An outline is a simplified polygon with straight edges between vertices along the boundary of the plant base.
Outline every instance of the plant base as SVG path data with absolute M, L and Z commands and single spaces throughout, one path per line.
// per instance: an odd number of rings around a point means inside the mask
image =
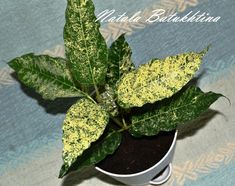
M 146 184 L 150 182 L 154 176 L 161 172 L 164 168 L 170 164 L 173 156 L 175 144 L 177 133 L 174 131 L 170 132 L 163 132 L 159 133 L 159 135 L 152 137 L 138 138 L 134 138 L 126 132 L 123 136 L 122 142 L 120 146 L 117 150 L 114 155 L 109 156 L 104 160 L 97 165 L 97 169 L 106 174 L 109 175 L 118 180 L 129 185 L 137 185 Z

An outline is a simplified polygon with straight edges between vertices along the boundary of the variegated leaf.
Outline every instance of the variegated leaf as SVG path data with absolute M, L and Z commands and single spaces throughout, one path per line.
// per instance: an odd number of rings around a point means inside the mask
M 116 92 L 118 97 L 118 102 L 120 106 L 125 108 L 136 107 L 140 107 L 147 103 L 153 103 L 159 100 L 170 97 L 179 90 L 186 84 L 191 80 L 195 73 L 199 68 L 202 62 L 202 58 L 208 50 L 208 48 L 203 51 L 199 53 L 192 52 L 180 54 L 175 56 L 171 56 L 161 60 L 159 59 L 152 60 L 148 63 L 140 66 L 137 70 L 131 72 L 124 75 L 118 83 Z
M 78 157 L 82 155 L 84 151 L 90 147 L 91 143 L 99 139 L 103 133 L 109 120 L 108 114 L 102 107 L 87 99 L 81 99 L 68 110 L 63 126 L 63 135 L 62 139 L 64 146 L 63 152 L 63 156 L 64 164 L 63 169 L 66 173 L 70 167 L 75 161 Z
M 10 67 L 14 69 L 17 74 L 19 79 L 27 86 L 36 90 L 37 93 L 41 94 L 44 99 L 53 100 L 57 98 L 72 97 L 81 97 L 86 95 L 76 87 L 73 82 L 69 72 L 66 67 L 66 61 L 61 58 L 55 58 L 45 55 L 35 55 L 31 53 L 14 59 L 8 63 Z
M 116 84 L 117 81 L 121 78 L 123 74 L 127 73 L 135 69 L 135 67 L 131 59 L 132 52 L 130 47 L 126 41 L 125 40 L 124 34 L 123 34 L 112 44 L 109 50 L 108 67 L 107 79 L 107 83 L 112 86 Z
M 94 12 L 94 6 L 91 0 L 68 0 L 66 12 L 66 22 L 64 30 L 64 37 L 66 57 L 68 58 L 69 62 L 69 66 L 73 76 L 75 80 L 82 84 L 88 84 L 86 85 L 97 84 L 102 84 L 105 82 L 105 78 L 107 70 L 107 61 L 108 55 L 106 42 L 99 31 L 100 23 L 96 22 L 96 18 Z
M 223 95 L 210 92 L 206 93 L 202 92 L 198 87 L 193 86 L 184 91 L 181 91 L 172 97 L 162 101 L 156 103 L 156 105 L 152 105 L 151 111 L 147 111 L 141 114 L 132 116 L 132 124 L 129 130 L 132 135 L 137 136 L 147 135 L 148 136 L 157 135 L 161 131 L 168 131 L 175 130 L 178 124 L 179 125 L 197 118 L 203 113 L 208 110 L 211 104 L 215 102 L 218 98 Z
M 112 88 L 108 85 L 106 85 L 105 88 L 105 92 L 103 92 L 100 96 L 100 105 L 108 112 L 113 116 L 114 116 L 114 117 L 118 115 L 119 111 L 118 112 L 118 107 L 115 101 L 115 93 L 113 89 L 114 88 Z
M 81 168 L 86 167 L 97 164 L 98 163 L 103 160 L 106 156 L 111 155 L 114 153 L 121 143 L 121 139 L 122 137 L 121 133 L 117 132 L 111 132 L 102 139 L 97 143 L 92 144 L 90 148 L 86 151 L 84 153 L 81 157 L 78 158 L 76 162 L 72 165 L 72 169 L 71 171 L 83 169 Z M 63 168 L 62 167 L 59 178 L 65 177 L 64 176 L 69 172 L 65 172 Z

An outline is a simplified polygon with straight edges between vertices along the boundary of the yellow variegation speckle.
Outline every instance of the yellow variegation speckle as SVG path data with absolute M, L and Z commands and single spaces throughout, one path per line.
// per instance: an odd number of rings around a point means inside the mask
M 118 82 L 116 91 L 118 98 L 119 105 L 125 108 L 134 107 L 140 107 L 147 103 L 153 103 L 157 101 L 171 96 L 182 88 L 186 84 L 191 80 L 195 73 L 199 68 L 201 64 L 202 58 L 208 50 L 208 48 L 203 51 L 199 53 L 191 52 L 168 57 L 162 60 L 159 59 L 153 60 L 146 64 L 140 66 L 138 70 L 133 71 L 123 76 L 119 82 Z
M 105 80 L 105 76 L 107 71 L 107 59 L 108 55 L 107 50 L 107 46 L 105 40 L 99 31 L 100 23 L 95 19 L 97 19 L 94 12 L 95 7 L 92 0 L 68 0 L 66 11 L 66 23 L 64 28 L 64 32 L 65 52 L 68 59 L 68 64 L 71 70 L 74 79 L 81 84 L 87 85 L 98 84 L 104 84 Z
M 125 74 L 135 69 L 134 63 L 132 62 L 131 58 L 132 52 L 130 47 L 128 43 L 126 42 L 124 34 L 122 34 L 115 42 L 114 41 L 110 47 L 108 57 L 108 68 L 106 80 L 109 85 L 114 86 L 119 79 Z
M 56 57 L 52 57 L 45 55 L 37 55 L 30 53 L 16 58 L 9 62 L 9 64 L 17 73 L 19 79 L 26 85 L 32 88 L 38 93 L 45 99 L 51 100 L 55 100 L 56 98 L 77 97 L 82 97 L 87 96 L 83 92 L 77 89 L 74 83 L 67 67 L 66 66 L 66 60 L 61 58 Z
M 71 165 L 77 158 L 78 156 L 82 155 L 83 151 L 89 148 L 92 142 L 96 141 L 102 135 L 105 128 L 108 122 L 108 114 L 98 105 L 87 99 L 81 99 L 75 104 L 70 108 L 66 116 L 63 126 L 63 136 L 62 140 L 64 145 L 63 153 L 63 157 L 66 169 L 68 169 Z

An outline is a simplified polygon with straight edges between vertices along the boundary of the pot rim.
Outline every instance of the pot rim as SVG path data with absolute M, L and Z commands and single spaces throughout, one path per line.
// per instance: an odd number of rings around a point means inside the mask
M 176 143 L 177 136 L 178 132 L 178 130 L 176 130 L 174 136 L 174 138 L 171 145 L 169 149 L 163 158 L 154 165 L 151 167 L 143 171 L 137 173 L 131 174 L 117 174 L 106 171 L 96 166 L 95 169 L 107 175 L 115 177 L 124 178 L 129 177 L 133 177 L 137 176 L 142 175 L 150 171 L 156 167 L 163 162 L 173 149 Z

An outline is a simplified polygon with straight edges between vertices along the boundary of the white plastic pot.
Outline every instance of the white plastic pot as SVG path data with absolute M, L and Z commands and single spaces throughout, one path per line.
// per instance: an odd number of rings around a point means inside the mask
M 174 138 L 170 147 L 168 151 L 164 157 L 152 167 L 144 171 L 138 173 L 132 174 L 114 174 L 106 171 L 98 167 L 96 167 L 96 169 L 104 174 L 109 176 L 120 182 L 121 182 L 127 185 L 139 186 L 152 184 L 153 185 L 157 185 L 161 184 L 165 182 L 169 179 L 172 172 L 172 168 L 171 163 L 173 158 L 176 142 L 177 135 L 177 131 L 176 130 Z M 155 176 L 159 174 L 163 169 L 164 171 L 159 177 L 155 178 Z M 163 168 L 167 167 L 165 170 Z

